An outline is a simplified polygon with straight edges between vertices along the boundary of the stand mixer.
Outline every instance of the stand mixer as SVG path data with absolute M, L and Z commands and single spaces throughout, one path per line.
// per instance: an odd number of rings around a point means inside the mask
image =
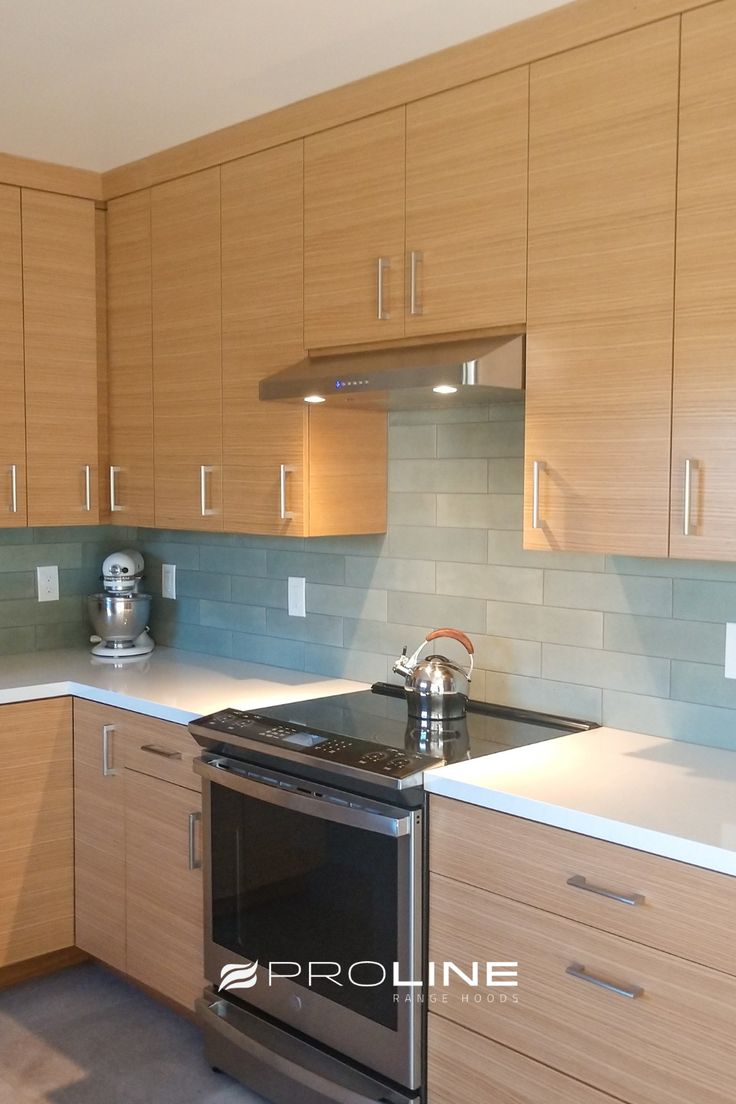
M 93 655 L 114 659 L 144 655 L 153 651 L 154 643 L 148 631 L 148 623 L 151 605 L 151 596 L 139 590 L 143 576 L 144 560 L 140 553 L 131 548 L 110 554 L 103 562 L 101 578 L 103 591 L 88 597 L 88 610 L 94 633 L 90 638 Z

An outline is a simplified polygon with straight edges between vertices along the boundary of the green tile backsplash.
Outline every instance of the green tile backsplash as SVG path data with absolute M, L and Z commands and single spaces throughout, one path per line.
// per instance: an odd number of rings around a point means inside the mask
M 392 661 L 406 642 L 412 649 L 429 629 L 450 623 L 474 636 L 478 665 L 472 688 L 476 696 L 508 704 L 580 716 L 659 735 L 736 748 L 736 685 L 722 675 L 726 619 L 736 620 L 736 564 L 697 563 L 597 555 L 524 552 L 521 546 L 523 408 L 519 403 L 434 412 L 392 414 L 389 438 L 389 530 L 386 536 L 300 540 L 115 528 L 0 532 L 0 653 L 83 641 L 88 633 L 81 597 L 95 586 L 100 559 L 109 549 L 131 542 L 147 556 L 148 586 L 155 598 L 152 629 L 159 644 L 369 681 L 388 677 Z M 35 603 L 34 566 L 45 562 L 60 563 L 63 603 Z M 290 618 L 286 612 L 286 579 L 290 575 L 306 576 L 307 618 Z M 178 600 L 160 599 L 160 563 L 177 564 Z

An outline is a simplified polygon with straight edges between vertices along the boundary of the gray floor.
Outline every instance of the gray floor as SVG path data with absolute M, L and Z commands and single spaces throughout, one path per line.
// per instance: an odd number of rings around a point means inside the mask
M 193 1025 L 100 967 L 86 964 L 0 991 L 0 1104 L 210 1104 L 262 1104 L 261 1100 L 222 1074 L 213 1073 L 203 1059 L 199 1033 Z

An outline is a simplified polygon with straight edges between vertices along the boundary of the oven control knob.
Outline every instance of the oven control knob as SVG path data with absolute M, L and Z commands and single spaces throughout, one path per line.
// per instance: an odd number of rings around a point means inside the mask
M 294 994 L 289 997 L 289 1004 L 291 1008 L 295 1011 L 301 1011 L 303 1004 L 302 998 L 295 994 Z

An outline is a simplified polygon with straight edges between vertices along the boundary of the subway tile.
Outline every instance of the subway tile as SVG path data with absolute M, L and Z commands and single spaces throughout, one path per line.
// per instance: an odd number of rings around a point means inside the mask
M 307 538 L 304 543 L 304 550 L 308 552 L 324 553 L 340 555 L 380 555 L 385 549 L 388 537 L 386 533 L 371 535 L 357 535 L 337 537 L 321 537 Z
M 663 558 L 640 558 L 615 555 L 606 555 L 606 570 L 617 574 L 631 574 L 644 576 L 691 579 L 695 580 L 699 579 L 715 581 L 736 582 L 736 563 L 730 563 L 710 561 L 682 560 Z
M 435 562 L 424 560 L 414 560 L 386 557 L 379 558 L 349 557 L 345 563 L 345 581 L 349 586 L 433 593 L 435 589 Z
M 634 656 L 618 652 L 545 643 L 542 647 L 542 673 L 544 678 L 562 682 L 575 683 L 607 689 L 619 689 L 634 693 L 665 697 L 669 696 L 670 680 L 670 661 L 662 658 L 645 656 Z
M 431 463 L 420 460 L 389 460 L 388 484 L 390 492 L 410 492 L 417 490 L 421 492 L 452 493 L 458 492 L 473 493 L 486 493 L 488 478 L 488 463 L 485 458 L 465 459 L 458 458 L 437 460 Z M 465 425 L 464 432 L 469 428 Z
M 486 631 L 486 603 L 481 599 L 420 594 L 408 592 L 389 592 L 388 597 L 388 620 L 394 624 L 423 626 L 431 623 L 437 627 L 444 626 L 457 627 L 469 634 Z
M 382 654 L 393 659 L 398 657 L 405 646 L 411 654 L 430 630 L 430 626 L 415 626 L 365 620 L 345 619 L 343 627 L 343 644 L 346 649 Z
M 83 622 L 86 617 L 86 611 L 79 596 L 61 597 L 58 601 L 40 603 L 35 599 L 11 599 L 0 602 L 0 627 L 6 628 L 67 622 Z
M 0 547 L 20 545 L 32 545 L 35 541 L 35 537 L 36 533 L 46 531 L 32 528 L 4 528 L 0 527 Z
M 522 457 L 513 457 L 511 458 L 493 458 L 489 460 L 489 479 L 488 488 L 490 492 L 498 494 L 523 494 L 524 486 L 524 470 Z
M 617 691 L 603 690 L 603 723 L 612 727 L 671 739 L 736 750 L 736 728 L 733 709 L 702 705 Z
M 92 630 L 90 624 L 70 621 L 55 624 L 39 625 L 35 626 L 35 649 L 39 651 L 84 646 L 91 647 L 90 636 Z
M 305 645 L 303 642 L 259 634 L 232 632 L 232 656 L 237 659 L 296 670 L 304 670 Z
M 361 617 L 372 620 L 386 621 L 387 615 L 387 592 L 383 590 L 337 586 L 326 584 L 308 583 L 306 587 L 306 604 L 308 613 L 318 613 L 355 618 Z
M 475 661 L 479 668 L 490 671 L 532 676 L 541 676 L 541 643 L 487 635 L 473 635 L 473 642 L 475 649 Z
M 437 527 L 460 527 L 486 530 L 490 527 L 492 506 L 490 496 L 486 494 L 455 493 L 455 494 L 437 494 Z M 488 539 L 484 532 L 484 540 Z
M 308 642 L 329 644 L 341 646 L 343 642 L 343 623 L 341 618 L 337 617 L 313 613 L 304 617 L 290 617 L 285 611 L 276 609 L 266 609 L 266 630 L 269 635 Z
M 60 596 L 85 595 L 101 590 L 98 568 L 92 575 L 89 571 L 82 569 L 60 569 L 59 574 Z M 6 576 L 0 575 L 0 595 L 2 595 L 4 580 Z M 31 593 L 35 595 L 35 577 L 31 575 L 32 581 L 32 589 Z
M 256 606 L 206 600 L 201 600 L 200 605 L 199 621 L 204 626 L 226 629 L 233 631 L 255 633 L 265 633 L 266 627 L 266 609 Z
M 35 627 L 26 626 L 7 628 L 0 628 L 0 655 L 19 654 L 35 650 L 36 645 L 36 636 Z
M 345 582 L 345 557 L 341 555 L 325 553 L 275 551 L 267 553 L 267 574 L 273 578 L 303 577 L 312 582 L 327 583 L 338 585 Z M 258 572 L 245 573 L 250 575 Z
M 481 457 L 485 459 L 496 457 L 522 457 L 524 442 L 523 423 L 516 421 L 495 421 L 486 423 L 459 425 L 443 425 L 438 427 L 437 436 L 437 456 L 441 458 L 452 457 Z
M 29 598 L 35 598 L 36 592 L 35 573 L 30 571 L 24 572 L 6 572 L 0 575 L 0 602 L 10 599 Z
M 436 455 L 436 448 L 437 428 L 435 424 L 405 425 L 397 425 L 393 424 L 389 426 L 388 441 L 388 454 L 391 459 L 408 458 L 420 458 L 433 459 Z
M 307 644 L 305 649 L 304 670 L 330 676 L 356 680 L 370 683 L 387 680 L 387 659 L 385 655 L 355 650 L 349 650 L 317 644 Z
M 220 574 L 255 576 L 266 576 L 267 554 L 265 549 L 231 546 L 203 545 L 195 550 L 199 557 L 199 570 Z
M 505 600 L 541 604 L 543 596 L 543 574 L 540 570 L 492 565 L 443 563 L 437 563 L 437 593 L 482 598 L 493 600 Z
M 200 550 L 198 545 L 165 541 L 145 541 L 138 544 L 146 562 L 146 571 L 151 574 L 154 569 L 160 571 L 160 564 L 164 562 L 174 564 L 180 569 L 196 570 L 200 567 L 204 570 L 218 570 L 200 560 Z
M 59 526 L 36 528 L 34 532 L 34 544 L 43 544 L 96 543 L 109 542 L 115 543 L 126 538 L 126 530 L 120 532 L 117 527 L 107 526 Z M 5 544 L 4 540 L 0 536 L 0 544 Z
M 495 635 L 543 642 L 575 645 L 580 647 L 599 648 L 603 646 L 603 614 L 596 611 L 580 610 L 502 601 L 488 601 L 487 606 L 487 632 Z
M 451 423 L 488 422 L 489 418 L 489 406 L 484 404 L 463 405 L 449 404 L 442 408 L 436 405 L 430 409 L 414 410 L 400 410 L 391 412 L 389 418 L 389 426 L 408 425 L 421 425 L 426 424 L 437 425 Z
M 485 700 L 503 705 L 547 712 L 571 718 L 600 722 L 603 692 L 597 688 L 537 678 L 500 673 L 486 672 Z
M 179 597 L 175 599 L 168 599 L 158 598 L 152 605 L 151 619 L 155 627 L 160 623 L 167 623 L 176 621 L 194 624 L 199 623 L 200 607 L 200 600 L 186 597 Z
M 256 606 L 286 609 L 287 605 L 287 591 L 288 585 L 286 579 L 275 579 L 245 576 L 233 576 L 231 580 L 231 601 Z
M 450 560 L 456 562 L 465 562 L 486 563 L 487 533 L 485 529 L 444 528 L 430 526 L 417 526 L 399 525 L 392 528 L 389 535 L 388 553 L 393 557 L 432 560 Z
M 569 571 L 603 572 L 605 564 L 604 555 L 575 553 L 557 553 L 545 551 L 525 551 L 522 546 L 522 535 L 520 527 L 516 531 L 508 530 L 494 530 L 489 533 L 489 562 L 493 563 Z
M 432 493 L 419 492 L 415 493 L 406 492 L 388 494 L 388 518 L 389 528 L 395 524 L 416 525 L 432 525 L 436 524 L 437 508 L 437 496 Z
M 156 643 L 163 646 L 227 657 L 232 655 L 232 633 L 224 629 L 175 621 L 171 621 L 158 627 L 153 633 Z
M 522 397 L 521 401 L 500 401 L 489 406 L 489 421 L 524 421 L 524 415 L 525 405 Z
M 736 681 L 725 677 L 723 662 L 718 665 L 680 661 L 672 661 L 672 684 L 671 695 L 672 699 L 707 705 L 736 709 Z M 736 737 L 736 717 L 734 727 Z
M 81 546 L 77 543 L 41 544 L 36 545 L 22 544 L 5 546 L 0 541 L 0 573 L 31 570 L 38 566 L 55 564 L 61 568 L 82 568 L 82 555 Z
M 694 621 L 706 621 L 723 623 L 736 620 L 736 582 L 697 581 L 680 579 L 674 579 L 674 598 L 673 613 L 676 618 Z
M 672 614 L 672 583 L 669 579 L 645 578 L 634 576 L 617 576 L 606 574 L 554 570 L 545 572 L 544 595 L 545 604 L 563 607 L 598 610 L 608 612 L 634 613 L 652 616 L 667 617 Z
M 228 601 L 231 596 L 231 576 L 203 571 L 195 571 L 184 569 L 177 571 L 176 582 L 177 594 L 183 597 L 203 598 L 221 601 Z
M 611 613 L 605 613 L 604 645 L 607 649 L 620 652 L 715 664 L 723 661 L 725 646 L 725 625 L 707 622 L 686 621 L 669 618 L 654 618 Z

